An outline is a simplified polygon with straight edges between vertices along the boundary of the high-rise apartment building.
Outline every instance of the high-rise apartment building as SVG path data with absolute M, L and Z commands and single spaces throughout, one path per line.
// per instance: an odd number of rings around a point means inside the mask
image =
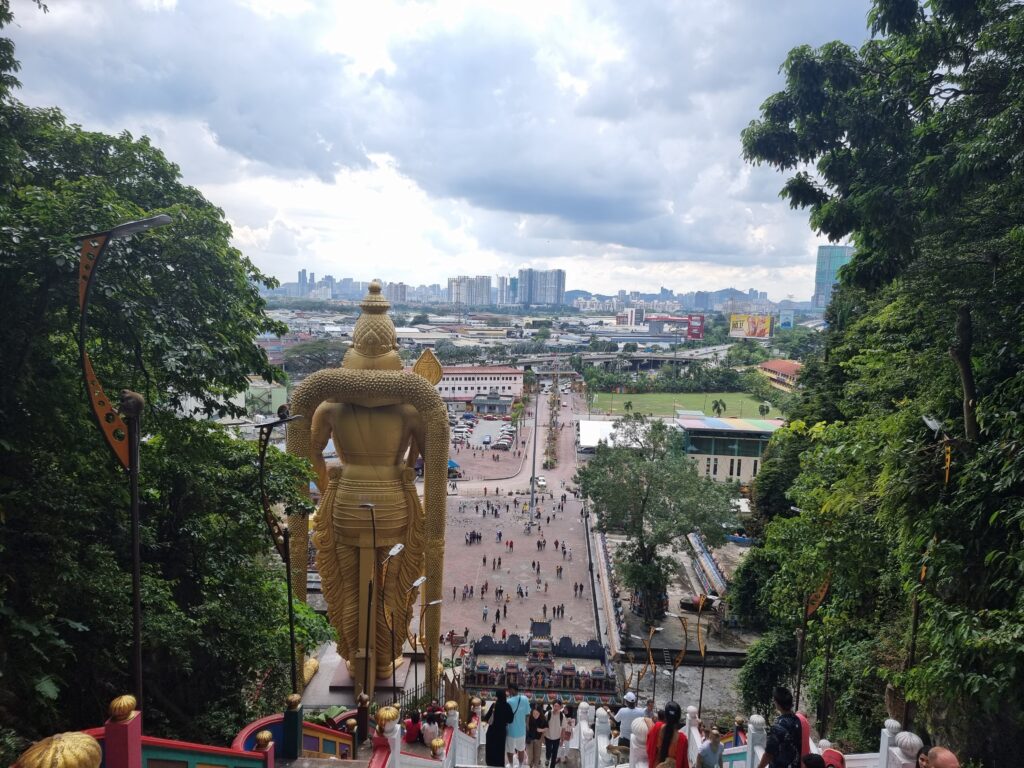
M 518 275 L 518 286 L 517 303 L 524 305 L 564 305 L 565 281 L 565 271 L 560 269 L 548 270 L 520 269 Z
M 452 304 L 458 304 L 470 306 L 488 306 L 491 302 L 491 276 L 481 276 L 471 277 L 463 275 L 448 279 L 448 302 Z
M 492 303 L 491 292 L 491 278 L 488 274 L 483 276 L 477 276 L 471 280 L 470 289 L 470 304 L 476 306 L 487 306 Z
M 829 305 L 834 285 L 838 282 L 838 273 L 840 268 L 850 262 L 854 252 L 854 247 L 845 245 L 823 245 L 818 247 L 817 252 L 815 283 L 815 290 L 812 302 L 812 307 L 823 309 Z
M 408 296 L 408 288 L 406 284 L 401 281 L 396 283 L 388 283 L 384 288 L 383 292 L 386 299 L 393 304 L 403 304 L 407 302 Z
M 300 269 L 298 275 L 298 296 L 305 296 L 308 292 L 308 288 L 307 273 L 305 269 Z
M 497 276 L 497 290 L 496 303 L 499 305 L 507 305 L 515 303 L 515 295 L 510 295 L 509 286 L 511 279 L 507 276 Z

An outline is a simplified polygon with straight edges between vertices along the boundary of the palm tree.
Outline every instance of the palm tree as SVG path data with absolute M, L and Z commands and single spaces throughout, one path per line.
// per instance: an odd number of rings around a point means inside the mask
M 725 401 L 722 399 L 716 399 L 712 401 L 711 407 L 716 416 L 720 417 L 727 408 Z
M 632 400 L 628 400 L 623 403 L 623 410 L 627 413 L 631 412 L 633 408 Z
M 771 409 L 770 403 L 763 402 L 759 405 L 758 409 L 759 415 L 763 418 L 767 416 Z

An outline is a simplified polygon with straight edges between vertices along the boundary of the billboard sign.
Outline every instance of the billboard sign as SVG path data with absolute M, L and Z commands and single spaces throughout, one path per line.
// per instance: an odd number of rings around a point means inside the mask
M 705 318 L 703 314 L 688 314 L 688 323 L 687 340 L 702 340 L 704 337 L 704 324 Z
M 778 328 L 781 330 L 791 330 L 794 326 L 794 310 L 780 310 L 779 317 Z
M 734 314 L 730 318 L 730 329 L 729 336 L 733 338 L 759 338 L 766 339 L 771 337 L 772 320 L 771 315 Z

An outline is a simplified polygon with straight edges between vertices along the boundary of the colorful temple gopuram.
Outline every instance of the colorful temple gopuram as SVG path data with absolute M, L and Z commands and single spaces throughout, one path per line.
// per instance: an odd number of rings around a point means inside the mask
M 478 696 L 485 700 L 493 700 L 497 691 L 503 690 L 510 684 L 518 685 L 520 692 L 535 700 L 553 701 L 559 699 L 566 703 L 577 704 L 584 701 L 593 704 L 618 705 L 616 678 L 603 646 L 594 640 L 582 645 L 574 644 L 570 638 L 564 636 L 557 644 L 551 639 L 551 623 L 534 621 L 531 625 L 531 633 L 525 642 L 514 634 L 504 641 L 498 641 L 486 636 L 474 644 L 472 652 L 465 658 L 464 685 L 468 694 Z

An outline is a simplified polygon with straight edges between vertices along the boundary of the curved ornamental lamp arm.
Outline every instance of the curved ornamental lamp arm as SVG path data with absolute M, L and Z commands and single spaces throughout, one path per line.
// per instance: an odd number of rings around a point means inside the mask
M 120 415 L 111 403 L 96 375 L 86 349 L 87 316 L 91 289 L 103 255 L 110 240 L 125 237 L 170 223 L 172 218 L 164 213 L 150 218 L 124 223 L 110 230 L 76 237 L 81 243 L 79 270 L 78 295 L 80 312 L 79 337 L 80 362 L 87 394 L 93 414 L 108 445 L 125 471 L 129 466 L 129 446 L 127 426 Z
M 284 531 L 272 509 L 266 486 L 265 465 L 267 451 L 272 433 L 276 427 L 294 421 L 302 416 L 291 416 L 287 405 L 283 405 L 278 408 L 276 420 L 259 424 L 259 448 L 258 461 L 259 487 L 264 520 L 273 543 L 279 555 L 285 563 L 289 563 L 289 555 L 284 535 Z

